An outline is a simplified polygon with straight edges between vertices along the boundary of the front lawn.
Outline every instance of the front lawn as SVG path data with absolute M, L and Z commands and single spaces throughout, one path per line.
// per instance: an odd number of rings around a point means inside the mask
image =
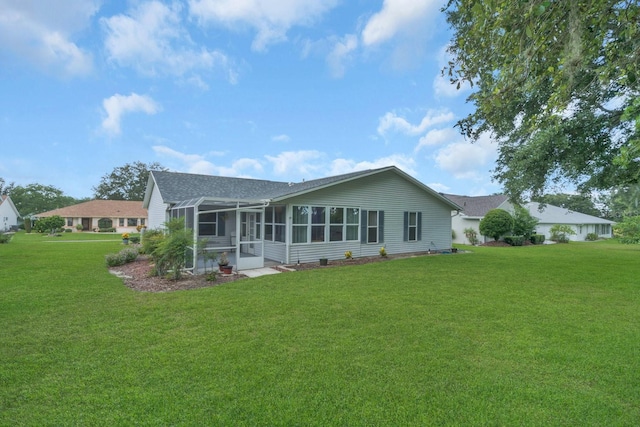
M 487 425 L 636 425 L 640 414 L 640 247 L 597 243 L 502 248 L 467 248 L 474 253 L 411 258 L 357 266 L 328 268 L 248 279 L 205 289 L 160 294 L 133 292 L 106 271 L 104 255 L 122 249 L 118 236 L 103 236 L 101 240 L 77 242 L 65 235 L 57 240 L 18 232 L 10 244 L 0 245 L 0 425 Z

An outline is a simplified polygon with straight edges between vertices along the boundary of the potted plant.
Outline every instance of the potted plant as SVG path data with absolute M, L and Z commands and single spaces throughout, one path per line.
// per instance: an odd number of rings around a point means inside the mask
M 229 261 L 228 257 L 227 252 L 222 252 L 219 257 L 218 261 L 219 269 L 222 273 L 223 272 L 225 267 L 228 267 Z
M 130 244 L 129 243 L 129 233 L 126 233 L 126 232 L 122 234 L 122 243 L 126 245 Z
M 328 265 L 328 259 L 324 257 L 319 259 L 319 262 L 321 266 L 325 266 Z

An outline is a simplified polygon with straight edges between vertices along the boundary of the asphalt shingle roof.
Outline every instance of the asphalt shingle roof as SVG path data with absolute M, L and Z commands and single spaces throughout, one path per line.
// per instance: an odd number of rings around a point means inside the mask
M 146 218 L 148 214 L 147 209 L 143 208 L 143 201 L 97 200 L 90 201 L 45 212 L 37 214 L 38 217 L 48 217 L 56 215 L 63 217 L 69 217 L 76 218 L 85 217 L 98 218 L 102 217 L 115 218 Z
M 442 194 L 447 198 L 463 208 L 462 212 L 466 215 L 472 217 L 483 217 L 489 210 L 497 208 L 509 198 L 505 195 L 474 196 L 465 196 L 449 194 Z
M 176 203 L 186 200 L 204 197 L 232 200 L 253 201 L 282 198 L 286 196 L 313 190 L 322 187 L 373 173 L 372 169 L 296 183 L 240 178 L 193 174 L 163 171 L 151 171 L 153 177 L 165 203 Z

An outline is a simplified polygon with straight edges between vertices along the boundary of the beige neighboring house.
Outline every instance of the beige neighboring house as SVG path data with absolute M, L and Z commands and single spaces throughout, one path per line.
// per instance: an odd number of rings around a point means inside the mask
M 0 198 L 0 232 L 7 231 L 18 226 L 18 219 L 20 215 L 10 197 L 6 195 L 2 195 Z
M 99 229 L 111 228 L 115 228 L 117 233 L 132 232 L 137 232 L 136 226 L 146 226 L 148 214 L 147 209 L 143 208 L 143 201 L 95 200 L 90 201 L 45 212 L 35 215 L 36 218 L 50 217 L 57 215 L 65 219 L 65 228 L 78 232 L 78 225 L 82 225 L 82 231 L 99 231 Z

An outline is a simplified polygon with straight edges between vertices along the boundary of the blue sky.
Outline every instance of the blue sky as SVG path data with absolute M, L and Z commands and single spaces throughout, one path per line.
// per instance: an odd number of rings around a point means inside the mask
M 443 0 L 232 0 L 132 1 L 66 0 L 62 8 L 47 0 L 0 0 L 0 176 L 8 183 L 53 185 L 73 197 L 90 197 L 103 176 L 119 166 L 136 161 L 157 162 L 174 171 L 288 181 L 299 181 L 393 164 L 438 191 L 470 195 L 492 194 L 501 190 L 490 178 L 496 157 L 496 144 L 487 137 L 471 145 L 452 126 L 471 109 L 465 102 L 469 88 L 457 91 L 440 76 L 450 32 L 441 9 Z

